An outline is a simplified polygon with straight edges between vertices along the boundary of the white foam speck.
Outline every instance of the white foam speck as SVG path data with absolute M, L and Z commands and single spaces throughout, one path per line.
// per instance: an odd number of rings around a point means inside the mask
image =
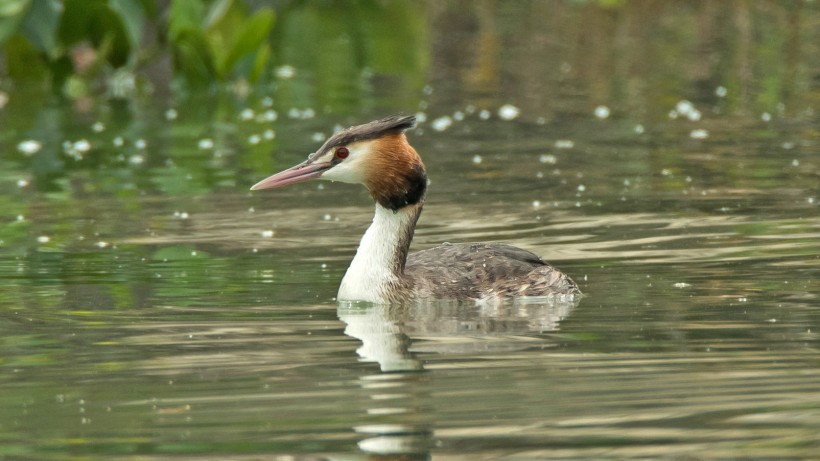
M 292 78 L 296 75 L 296 70 L 293 66 L 287 65 L 278 66 L 274 71 L 275 76 L 280 79 L 286 80 Z
M 549 154 L 543 154 L 539 156 L 539 159 L 540 163 L 549 164 L 556 164 L 557 162 L 557 158 L 555 155 Z
M 484 109 L 479 112 L 479 118 L 482 120 L 487 120 L 489 119 L 491 114 L 489 110 Z
M 595 108 L 594 113 L 595 117 L 599 119 L 605 119 L 609 117 L 610 115 L 610 110 L 607 106 L 601 105 L 600 105 Z
M 26 155 L 32 155 L 40 151 L 42 147 L 42 143 L 36 140 L 26 140 L 18 143 L 17 147 L 18 151 Z
M 702 129 L 695 129 L 690 132 L 690 137 L 693 139 L 704 139 L 708 138 L 709 134 L 708 130 Z
M 261 236 L 267 238 L 273 237 L 274 235 L 274 231 L 272 230 L 265 230 L 261 232 Z
M 38 243 L 47 243 L 50 241 L 50 237 L 43 235 L 42 236 L 38 236 L 37 239 Z
M 214 143 L 212 139 L 208 138 L 203 138 L 198 141 L 198 145 L 199 149 L 205 150 L 212 149 L 214 145 Z
M 505 104 L 500 107 L 498 111 L 498 116 L 503 120 L 508 121 L 512 120 L 516 118 L 520 115 L 520 109 L 513 105 L 509 104 Z
M 726 96 L 728 92 L 727 88 L 723 86 L 719 86 L 715 89 L 715 93 L 717 96 L 722 98 Z
M 453 123 L 452 119 L 448 116 L 443 116 L 438 118 L 437 118 L 431 122 L 431 125 L 434 130 L 440 132 L 445 130 L 449 128 Z
M 239 116 L 241 120 L 252 120 L 255 116 L 255 114 L 253 110 L 249 108 L 245 108 L 247 109 L 243 109 L 240 113 Z
M 477 154 L 475 155 L 474 155 L 472 159 L 472 163 L 477 164 L 483 163 L 482 162 L 483 160 L 481 156 Z
M 561 140 L 556 140 L 554 144 L 555 148 L 560 149 L 572 149 L 574 146 L 574 141 L 566 139 L 559 139 Z

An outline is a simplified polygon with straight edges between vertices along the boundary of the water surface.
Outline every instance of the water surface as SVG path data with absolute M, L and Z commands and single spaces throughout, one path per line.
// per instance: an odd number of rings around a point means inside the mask
M 25 90 L 16 88 L 0 115 L 0 443 L 0 459 L 465 459 L 813 459 L 820 448 L 820 368 L 818 362 L 820 239 L 818 139 L 817 40 L 796 40 L 785 26 L 794 13 L 772 3 L 765 7 L 660 8 L 657 24 L 634 7 L 606 8 L 559 5 L 548 31 L 534 20 L 543 8 L 484 4 L 456 23 L 458 7 L 435 5 L 418 18 L 429 39 L 416 44 L 432 64 L 402 78 L 379 66 L 333 85 L 290 53 L 297 75 L 272 87 L 115 100 L 98 97 L 85 107 L 40 94 L 43 106 L 20 102 Z M 334 293 L 374 209 L 366 190 L 353 185 L 313 183 L 251 194 L 247 189 L 258 179 L 303 160 L 337 126 L 361 123 L 393 112 L 416 113 L 424 120 L 408 136 L 424 159 L 432 182 L 413 248 L 423 249 L 445 241 L 504 241 L 536 252 L 574 277 L 586 295 L 576 302 L 530 298 L 504 304 L 447 304 L 382 308 L 336 303 Z M 736 28 L 755 27 L 760 36 L 713 29 L 702 50 L 685 30 L 705 17 L 734 17 Z M 799 10 L 799 37 L 816 38 L 816 7 Z M 495 63 L 481 61 L 472 46 L 498 46 Z M 796 45 L 795 55 L 768 54 L 772 41 Z M 678 50 L 681 57 L 645 64 L 663 51 Z M 716 65 L 703 70 L 702 54 L 712 56 Z M 456 43 L 469 43 L 468 51 L 454 55 Z M 734 65 L 753 59 L 746 75 Z M 298 36 L 281 47 L 304 45 Z

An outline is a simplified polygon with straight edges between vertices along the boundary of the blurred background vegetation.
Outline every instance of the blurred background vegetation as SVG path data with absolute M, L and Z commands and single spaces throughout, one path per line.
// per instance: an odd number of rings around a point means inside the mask
M 418 38 L 420 24 L 407 14 L 413 5 L 408 2 L 353 1 L 349 2 L 306 2 L 235 0 L 1 0 L 0 5 L 0 78 L 43 85 L 72 97 L 103 89 L 120 95 L 142 85 L 149 90 L 181 81 L 194 86 L 241 81 L 253 84 L 270 80 L 277 57 L 286 58 L 290 64 L 303 64 L 315 55 L 282 49 L 276 43 L 289 42 L 312 43 L 333 51 L 340 60 L 316 63 L 329 65 L 328 71 L 345 73 L 366 63 L 377 71 L 399 72 L 418 67 L 423 56 L 405 44 Z M 337 33 L 344 31 L 348 44 L 339 43 Z M 289 23 L 277 25 L 277 19 L 284 16 L 290 19 Z

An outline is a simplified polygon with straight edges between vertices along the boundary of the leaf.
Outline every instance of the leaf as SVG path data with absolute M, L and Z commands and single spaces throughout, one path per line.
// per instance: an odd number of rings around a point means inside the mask
M 175 63 L 178 68 L 191 83 L 207 83 L 214 77 L 214 65 L 213 60 L 208 43 L 201 31 L 197 30 L 188 30 L 180 33 L 174 44 L 174 51 Z
M 275 15 L 273 11 L 269 9 L 262 9 L 255 13 L 250 19 L 230 46 L 228 53 L 221 61 L 218 66 L 222 77 L 225 78 L 230 71 L 233 70 L 237 63 L 242 57 L 258 50 L 267 38 L 273 25 Z
M 201 25 L 204 14 L 204 8 L 200 0 L 172 0 L 169 14 L 168 23 L 169 39 L 172 44 L 175 44 L 182 34 L 194 30 L 200 30 Z
M 269 43 L 263 43 L 257 52 L 250 70 L 248 76 L 249 81 L 256 82 L 263 73 L 271 54 L 271 49 Z
M 8 41 L 5 48 L 5 60 L 9 75 L 12 79 L 21 80 L 39 80 L 43 79 L 47 76 L 48 70 L 43 56 L 34 48 L 30 42 L 18 34 L 11 37 Z
M 230 10 L 234 0 L 217 0 L 212 5 L 204 21 L 203 27 L 208 28 L 212 27 L 223 19 Z
M 22 26 L 23 35 L 38 49 L 46 53 L 52 61 L 58 56 L 59 52 L 56 38 L 58 29 L 62 6 L 59 1 L 51 0 L 34 1 L 25 16 Z
M 131 47 L 137 47 L 141 41 L 143 26 L 145 22 L 145 12 L 140 3 L 132 0 L 109 0 L 109 7 L 119 18 L 122 23 Z
M 31 0 L 8 0 L 6 1 L 0 1 L 0 44 L 5 42 L 18 31 L 19 24 L 22 22 L 31 3 Z

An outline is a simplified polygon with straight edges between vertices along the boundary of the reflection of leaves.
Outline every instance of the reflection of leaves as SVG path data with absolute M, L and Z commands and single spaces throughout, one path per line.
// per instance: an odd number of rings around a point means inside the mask
M 159 249 L 152 254 L 152 259 L 162 261 L 182 261 L 208 257 L 210 256 L 206 253 L 189 246 L 170 246 L 168 247 L 164 247 Z

